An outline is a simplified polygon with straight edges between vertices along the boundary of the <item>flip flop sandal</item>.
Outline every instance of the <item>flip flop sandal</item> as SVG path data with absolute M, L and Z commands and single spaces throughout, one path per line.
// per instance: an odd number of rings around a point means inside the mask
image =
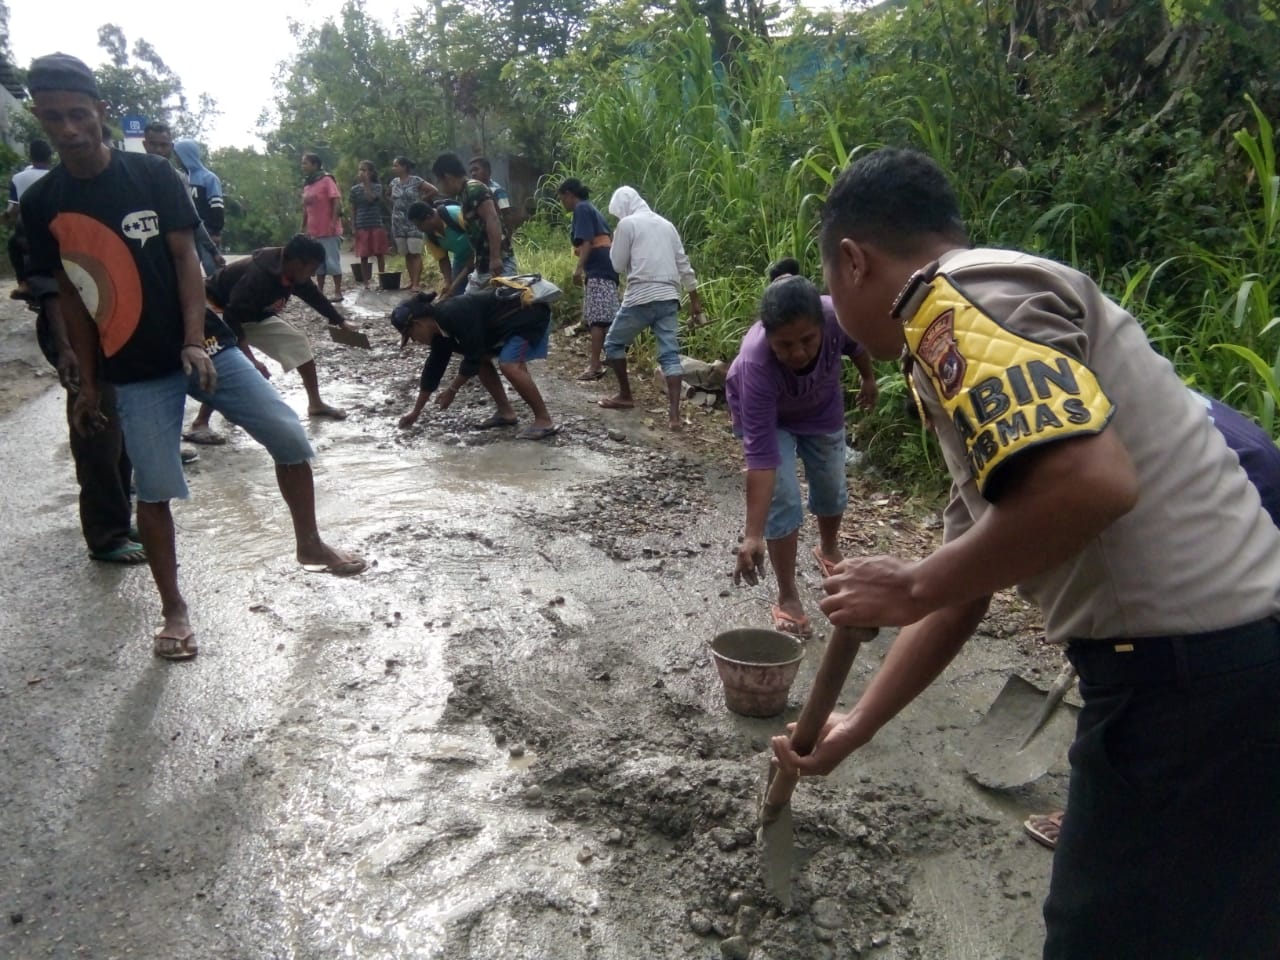
M 216 433 L 208 428 L 201 428 L 187 431 L 182 434 L 182 439 L 194 444 L 214 446 L 226 444 L 227 441 L 225 437 Z
M 826 559 L 823 555 L 819 546 L 815 546 L 812 552 L 819 565 L 824 577 L 831 577 L 835 572 L 836 564 Z
M 577 376 L 576 379 L 581 382 L 592 382 L 600 380 L 606 375 L 606 371 L 602 369 L 601 370 L 590 372 L 585 372 Z
M 490 429 L 516 426 L 518 422 L 518 418 L 504 418 L 495 414 L 480 422 L 474 425 L 472 429 L 479 430 L 486 430 Z
M 809 638 L 812 633 L 812 626 L 807 616 L 802 616 L 798 619 L 788 614 L 778 605 L 773 604 L 771 608 L 771 614 L 775 630 L 784 633 L 802 638 Z
M 364 571 L 367 567 L 367 563 L 362 558 L 354 557 L 349 559 L 328 564 L 319 563 L 313 564 L 301 564 L 302 568 L 309 573 L 323 573 L 341 577 L 348 577 L 356 575 Z
M 1055 850 L 1060 834 L 1064 811 L 1056 811 L 1051 813 L 1033 815 L 1023 822 L 1024 831 L 1037 842 L 1051 850 Z
M 535 441 L 547 439 L 552 437 L 559 433 L 560 428 L 556 426 L 546 427 L 545 428 L 529 426 L 517 434 L 518 439 Z
M 153 639 L 153 652 L 156 656 L 169 661 L 183 661 L 193 659 L 199 653 L 194 632 L 181 637 L 160 633 L 156 634 Z
M 130 541 L 125 544 L 108 551 L 91 551 L 89 555 L 94 560 L 99 562 L 126 565 L 137 565 L 147 563 L 147 558 L 144 547 L 139 543 Z

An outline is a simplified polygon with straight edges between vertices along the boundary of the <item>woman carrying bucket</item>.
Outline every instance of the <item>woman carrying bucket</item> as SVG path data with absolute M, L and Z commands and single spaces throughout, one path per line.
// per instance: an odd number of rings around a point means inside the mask
M 726 394 L 735 434 L 741 438 L 746 462 L 746 532 L 738 550 L 734 580 L 755 584 L 763 570 L 765 545 L 778 582 L 777 602 L 771 607 L 774 628 L 806 638 L 812 632 L 796 583 L 797 536 L 804 519 L 795 459 L 805 464 L 809 511 L 816 516 L 821 543 L 812 552 L 825 575 L 842 559 L 837 534 L 847 502 L 842 357 L 850 357 L 862 377 L 857 404 L 869 410 L 879 394 L 869 356 L 839 328 L 829 298 L 821 297 L 812 283 L 797 275 L 800 265 L 793 259 L 776 263 L 769 272 L 771 283 L 762 297 L 758 319 L 746 333 L 727 377 Z

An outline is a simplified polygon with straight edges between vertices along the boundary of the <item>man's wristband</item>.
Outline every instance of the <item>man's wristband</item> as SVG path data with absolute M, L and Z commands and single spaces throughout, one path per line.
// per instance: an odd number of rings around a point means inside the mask
M 203 351 L 207 350 L 205 343 L 184 343 L 182 349 L 186 349 L 191 348 L 199 349 Z

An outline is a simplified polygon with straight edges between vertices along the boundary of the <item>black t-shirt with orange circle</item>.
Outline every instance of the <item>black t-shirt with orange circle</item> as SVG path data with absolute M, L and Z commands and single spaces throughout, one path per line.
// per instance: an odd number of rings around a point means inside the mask
M 106 170 L 91 179 L 79 179 L 59 165 L 25 192 L 21 202 L 23 222 L 28 233 L 32 273 L 49 275 L 64 269 L 97 326 L 101 350 L 100 375 L 110 383 L 128 383 L 166 375 L 180 369 L 184 330 L 176 270 L 165 236 L 172 231 L 193 230 L 199 221 L 186 188 L 173 168 L 162 158 L 113 150 Z M 206 312 L 205 342 L 211 353 L 234 343 L 236 338 L 216 315 Z

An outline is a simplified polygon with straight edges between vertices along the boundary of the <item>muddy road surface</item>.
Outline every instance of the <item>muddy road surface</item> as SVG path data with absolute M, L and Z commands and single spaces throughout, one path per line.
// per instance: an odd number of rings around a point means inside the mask
M 346 422 L 312 421 L 321 530 L 335 543 L 362 552 L 372 568 L 353 580 L 305 573 L 293 562 L 290 529 L 267 456 L 238 430 L 188 469 L 192 499 L 175 505 L 181 571 L 202 649 L 195 662 L 170 665 L 150 655 L 159 609 L 147 570 L 91 563 L 80 539 L 60 388 L 30 390 L 1 419 L 0 529 L 6 560 L 0 571 L 0 956 L 21 958 L 565 960 L 653 958 L 1024 958 L 1038 956 L 1050 856 L 1021 835 L 1022 817 L 1062 800 L 1062 769 L 1012 796 L 982 792 L 965 779 L 957 747 L 1012 670 L 1048 679 L 1058 669 L 1022 609 L 1006 601 L 940 682 L 832 778 L 802 783 L 794 801 L 797 848 L 793 911 L 783 914 L 765 892 L 753 835 L 767 740 L 786 720 L 749 720 L 728 714 L 706 644 L 720 629 L 768 623 L 767 589 L 734 589 L 728 575 L 740 524 L 741 485 L 722 413 L 693 413 L 688 437 L 669 438 L 655 396 L 633 413 L 600 413 L 593 403 L 608 387 L 573 383 L 578 342 L 558 333 L 551 366 L 533 365 L 563 432 L 548 443 L 468 429 L 488 412 L 478 385 L 407 432 L 395 425 L 415 394 L 421 352 L 403 356 L 388 325 L 367 321 L 375 349 L 366 353 L 330 344 L 319 320 L 309 319 L 326 399 L 350 410 Z M 888 491 L 860 481 L 845 524 L 848 549 L 920 552 L 934 535 Z M 890 641 L 883 636 L 855 662 L 843 703 L 864 687 Z M 786 717 L 794 718 L 826 640 L 821 629 L 809 645 Z M 391 295 L 358 294 L 347 305 L 369 317 L 385 312 Z M 306 411 L 298 378 L 276 372 L 274 380 L 297 411 Z M 801 564 L 811 612 L 817 619 L 817 564 Z M 3 343 L 20 342 L 21 315 L 6 318 Z

